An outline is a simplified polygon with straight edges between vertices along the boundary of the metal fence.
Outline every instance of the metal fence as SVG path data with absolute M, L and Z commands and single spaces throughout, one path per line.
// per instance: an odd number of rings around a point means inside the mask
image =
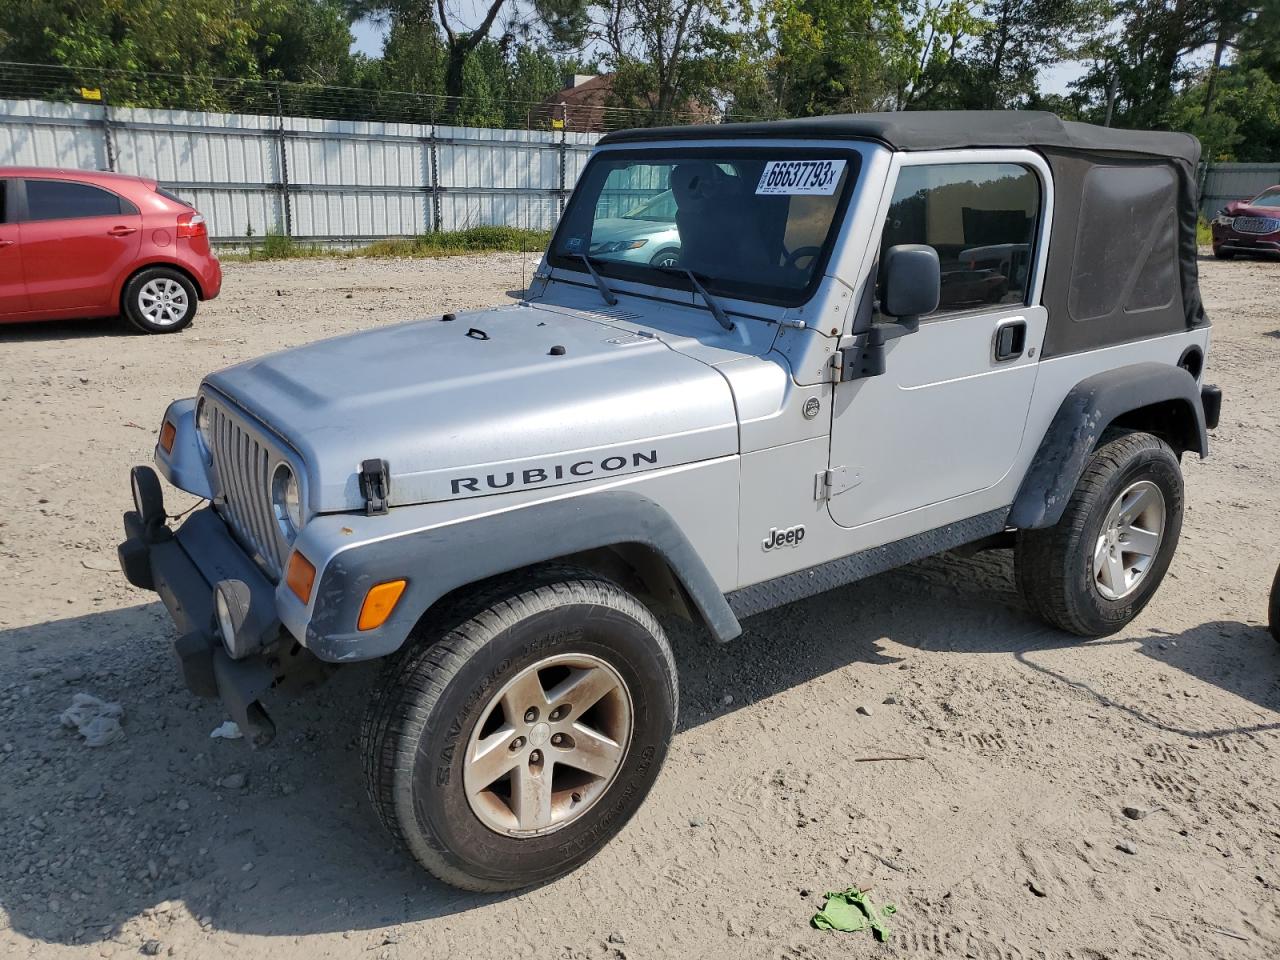
M 1255 196 L 1268 187 L 1280 184 L 1280 163 L 1215 163 L 1206 166 L 1202 171 L 1200 197 L 1200 214 L 1206 218 L 1211 218 L 1231 200 L 1241 200 Z
M 567 130 L 522 130 L 421 123 L 115 107 L 105 104 L 0 99 L 0 165 L 50 166 L 110 170 L 152 177 L 205 212 L 215 242 L 244 244 L 272 232 L 309 242 L 361 241 L 494 224 L 540 229 L 553 227 L 598 135 Z M 1220 163 L 1201 167 L 1201 213 L 1210 218 L 1230 200 L 1249 197 L 1280 181 L 1280 163 Z M 662 184 L 627 184 L 631 192 L 618 194 L 617 213 L 662 189 Z
M 242 243 L 272 232 L 308 241 L 365 240 L 495 224 L 541 229 L 553 227 L 598 135 L 556 130 L 523 130 L 130 108 L 24 100 L 0 100 L 0 165 L 52 166 L 109 170 L 148 176 L 196 205 L 208 217 L 214 241 Z

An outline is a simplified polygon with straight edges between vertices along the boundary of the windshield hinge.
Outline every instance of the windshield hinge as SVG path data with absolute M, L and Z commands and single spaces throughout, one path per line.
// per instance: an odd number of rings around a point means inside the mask
M 820 502 L 829 500 L 859 485 L 862 481 L 861 471 L 851 470 L 845 466 L 838 466 L 819 472 L 815 477 L 814 500 Z
M 359 488 L 366 501 L 366 514 L 371 516 L 389 513 L 390 482 L 389 465 L 387 461 L 382 459 L 370 459 L 362 462 L 359 477 Z

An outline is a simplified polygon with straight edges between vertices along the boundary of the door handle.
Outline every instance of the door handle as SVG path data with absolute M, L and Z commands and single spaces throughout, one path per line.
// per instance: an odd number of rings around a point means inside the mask
M 1015 359 L 1022 356 L 1026 346 L 1027 323 L 1023 318 L 1019 317 L 1002 323 L 996 328 L 993 345 L 994 359 L 999 362 Z
M 0 249 L 6 248 L 13 245 L 15 241 L 6 239 L 2 239 L 4 240 L 0 240 Z
M 108 235 L 116 237 L 121 237 L 129 235 L 137 231 L 137 228 L 122 226 L 116 226 L 107 231 Z

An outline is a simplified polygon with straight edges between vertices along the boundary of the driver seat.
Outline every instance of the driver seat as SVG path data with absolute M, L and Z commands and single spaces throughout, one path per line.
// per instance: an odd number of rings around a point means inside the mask
M 768 268 L 769 262 L 764 250 L 751 204 L 745 201 L 748 189 L 740 177 L 726 173 L 714 162 L 699 160 L 677 164 L 670 173 L 669 183 L 676 205 L 676 223 L 681 242 L 681 267 L 714 276 L 726 276 L 726 263 L 733 263 L 733 268 L 729 275 L 750 275 Z

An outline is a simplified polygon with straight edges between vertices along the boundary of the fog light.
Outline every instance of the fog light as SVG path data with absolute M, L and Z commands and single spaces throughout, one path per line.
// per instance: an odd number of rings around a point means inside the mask
M 217 590 L 215 594 L 215 607 L 218 630 L 224 645 L 228 650 L 233 649 L 235 642 L 235 627 L 231 617 L 228 601 L 223 591 Z
M 248 621 L 251 595 L 249 588 L 242 580 L 224 580 L 217 583 L 214 592 L 215 621 L 220 637 L 227 651 L 234 657 L 238 657 L 246 650 L 254 646 L 254 638 L 241 636 Z
M 134 507 L 141 518 L 145 527 L 150 528 L 163 524 L 165 517 L 165 508 L 162 490 L 157 473 L 148 466 L 136 466 L 130 470 L 130 483 Z

